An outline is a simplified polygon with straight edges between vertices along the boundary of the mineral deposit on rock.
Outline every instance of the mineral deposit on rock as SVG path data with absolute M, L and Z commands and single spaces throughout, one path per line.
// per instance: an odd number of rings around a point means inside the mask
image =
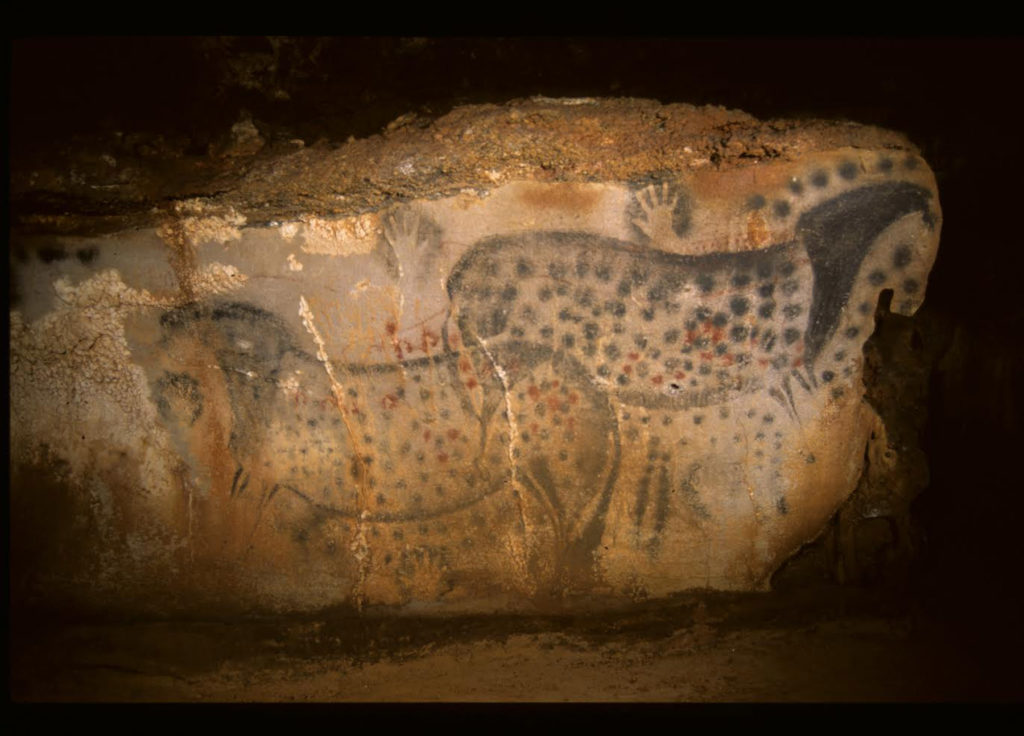
M 161 600 L 183 605 L 301 610 L 333 605 L 455 611 L 599 604 L 698 588 L 757 590 L 798 547 L 814 538 L 857 483 L 878 417 L 863 399 L 862 352 L 881 293 L 890 290 L 892 310 L 909 315 L 921 305 L 942 219 L 933 174 L 911 145 L 897 134 L 851 124 L 759 122 L 739 112 L 641 101 L 529 100 L 498 107 L 464 108 L 426 126 L 406 125 L 332 151 L 311 148 L 259 162 L 225 194 L 180 200 L 131 230 L 72 236 L 34 233 L 17 242 L 11 324 L 12 507 L 69 553 L 37 558 L 32 585 L 37 594 L 137 607 Z

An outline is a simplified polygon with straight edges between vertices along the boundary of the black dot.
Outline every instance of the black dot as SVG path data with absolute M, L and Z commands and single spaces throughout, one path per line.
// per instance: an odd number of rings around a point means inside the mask
M 548 273 L 553 279 L 560 280 L 564 279 L 567 275 L 568 271 L 568 267 L 564 263 L 553 262 L 548 265 Z
M 602 265 L 595 268 L 595 273 L 598 278 L 603 281 L 609 281 L 611 278 L 611 269 L 606 265 Z
M 714 280 L 709 274 L 701 274 L 697 277 L 696 282 L 702 292 L 707 293 L 711 292 L 714 288 L 715 284 Z
M 794 303 L 792 304 L 788 304 L 783 307 L 783 315 L 788 320 L 792 320 L 799 316 L 802 311 L 802 306 Z
M 751 275 L 744 273 L 734 274 L 730 282 L 736 287 L 743 287 L 749 284 L 751 280 Z
M 630 282 L 626 280 L 622 280 L 618 285 L 617 290 L 617 295 L 621 297 L 626 297 L 630 295 L 631 291 L 631 286 Z
M 730 301 L 730 309 L 735 315 L 740 316 L 746 314 L 749 309 L 749 302 L 746 298 L 737 296 Z
M 769 260 L 765 259 L 759 262 L 756 268 L 757 276 L 762 279 L 767 279 L 773 274 L 773 265 Z
M 568 321 L 572 319 L 572 316 L 570 312 L 567 308 L 563 308 L 558 314 L 558 319 L 562 321 Z
M 858 307 L 859 312 L 864 315 L 871 313 L 872 309 L 870 303 L 866 302 L 862 302 Z
M 846 354 L 845 350 L 838 350 L 834 355 L 835 361 L 841 361 L 846 358 Z
M 759 194 L 751 196 L 747 201 L 748 208 L 752 210 L 756 210 L 761 208 L 765 206 L 766 200 L 764 196 Z
M 701 322 L 709 320 L 711 316 L 711 310 L 704 306 L 701 306 L 696 310 L 695 315 L 697 319 Z M 687 329 L 694 330 L 698 326 L 694 323 L 688 322 L 686 326 Z
M 727 350 L 727 346 L 723 343 L 720 343 L 715 346 L 715 351 L 714 349 L 715 354 L 720 356 L 725 354 Z
M 701 415 L 694 415 L 693 418 L 693 423 L 698 425 L 702 423 L 704 417 Z
M 837 399 L 842 397 L 844 393 L 843 389 L 838 387 L 832 389 L 831 394 L 832 398 Z
M 877 286 L 882 285 L 886 279 L 886 275 L 883 271 L 879 270 L 874 270 L 869 274 L 868 279 L 871 284 Z
M 907 279 L 903 284 L 903 289 L 908 293 L 913 293 L 917 291 L 919 287 L 919 283 L 913 279 Z
M 576 274 L 579 278 L 583 278 L 588 274 L 589 270 L 589 264 L 585 261 L 577 261 L 576 268 Z
M 740 342 L 747 338 L 749 331 L 746 326 L 739 325 L 733 327 L 730 332 L 730 337 L 733 342 Z
M 646 309 L 641 312 L 641 317 L 646 321 L 653 321 L 655 314 L 653 309 Z
M 568 292 L 568 287 L 565 283 L 560 283 L 555 290 L 556 295 L 561 296 L 565 296 Z
M 760 304 L 758 311 L 759 316 L 764 319 L 772 319 L 776 305 L 774 301 L 770 301 Z
M 822 372 L 821 377 L 824 383 L 828 383 L 832 381 L 835 377 L 834 372 L 827 370 Z
M 79 249 L 76 253 L 78 260 L 83 264 L 87 264 L 94 260 L 98 254 L 98 250 L 94 247 L 90 248 Z
M 619 322 L 614 322 L 612 328 L 612 332 L 615 334 L 621 334 L 626 330 L 623 324 Z
M 722 312 L 718 312 L 714 314 L 712 320 L 712 324 L 716 327 L 724 327 L 728 322 L 728 316 Z
M 596 371 L 599 376 L 603 377 L 607 377 L 611 375 L 611 370 L 609 366 L 605 364 L 602 364 L 597 367 Z
M 629 383 L 629 377 L 625 374 L 619 374 L 616 379 L 617 383 L 620 385 L 625 385 Z
M 40 260 L 41 260 L 45 263 L 49 263 L 66 259 L 68 256 L 66 252 L 60 247 L 44 247 L 39 250 L 37 254 Z
M 692 371 L 693 369 L 693 365 L 692 361 L 687 359 L 688 360 L 684 360 L 683 366 L 685 371 Z
M 552 295 L 552 290 L 548 287 L 544 286 L 538 293 L 538 297 L 540 301 L 545 302 L 551 299 Z
M 788 296 L 791 296 L 796 293 L 799 289 L 799 282 L 795 280 L 790 280 L 783 283 L 781 289 L 784 294 Z
M 666 299 L 668 295 L 666 286 L 660 283 L 648 289 L 647 296 L 648 301 L 656 302 L 660 302 Z
M 646 336 L 640 333 L 636 333 L 633 338 L 633 342 L 638 348 L 642 349 L 646 347 L 648 343 Z
M 554 330 L 551 326 L 546 326 L 540 329 L 540 335 L 546 339 L 552 339 Z
M 855 179 L 858 174 L 858 167 L 853 161 L 843 161 L 838 168 L 838 172 L 841 178 L 849 181 Z
M 887 157 L 884 157 L 878 161 L 878 169 L 884 173 L 888 173 L 892 171 L 894 165 L 892 159 Z
M 522 327 L 518 326 L 513 326 L 509 331 L 512 336 L 519 338 L 523 337 L 525 333 Z
M 795 265 L 793 262 L 787 261 L 780 266 L 779 271 L 783 277 L 787 277 L 791 276 L 795 271 Z
M 794 178 L 789 182 L 788 186 L 791 192 L 797 195 L 802 194 L 804 188 L 802 183 L 797 179 Z
M 570 349 L 574 347 L 575 343 L 575 335 L 567 333 L 562 336 L 562 343 L 565 348 Z
M 589 340 L 595 340 L 599 333 L 599 328 L 597 324 L 592 322 L 584 324 L 583 331 L 584 337 Z
M 589 342 L 583 345 L 582 350 L 583 354 L 588 357 L 592 357 L 596 354 L 597 350 L 596 346 L 593 342 Z
M 815 187 L 820 188 L 827 186 L 829 179 L 827 172 L 821 170 L 814 172 L 811 176 L 811 182 Z
M 618 347 L 615 343 L 609 343 L 604 347 L 603 352 L 608 358 L 614 360 L 620 355 L 620 351 Z
M 517 274 L 521 277 L 525 277 L 531 275 L 533 271 L 532 265 L 524 259 L 520 259 L 517 264 L 516 269 Z
M 610 310 L 613 316 L 618 317 L 623 317 L 626 313 L 626 305 L 622 302 L 613 302 L 611 306 Z
M 770 298 L 774 292 L 775 286 L 774 282 L 770 282 L 761 284 L 758 288 L 758 294 L 763 298 Z
M 676 329 L 673 329 L 666 331 L 663 337 L 665 343 L 671 344 L 677 341 L 680 336 L 680 330 Z
M 903 166 L 908 170 L 913 170 L 917 168 L 918 162 L 916 158 L 912 156 L 908 156 L 905 160 Z
M 852 339 L 857 337 L 859 333 L 859 327 L 849 327 L 845 332 L 846 337 Z
M 770 424 L 774 422 L 774 416 L 771 414 L 765 414 L 762 418 L 763 422 L 767 424 Z
M 710 366 L 706 364 L 702 364 L 697 372 L 701 375 L 708 375 L 712 372 Z
M 799 339 L 801 335 L 800 331 L 794 328 L 787 328 L 783 334 L 784 340 L 787 345 L 793 343 Z
M 773 203 L 773 211 L 776 216 L 782 218 L 789 215 L 791 209 L 789 203 L 785 201 L 780 200 Z
M 897 268 L 904 268 L 909 265 L 912 259 L 912 251 L 908 245 L 901 245 L 895 250 L 893 257 L 893 265 Z

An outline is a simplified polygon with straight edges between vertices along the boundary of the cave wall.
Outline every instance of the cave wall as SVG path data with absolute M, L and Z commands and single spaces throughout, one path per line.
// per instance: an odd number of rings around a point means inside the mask
M 270 148 L 244 118 L 209 155 L 229 177 L 216 194 L 174 197 L 149 211 L 116 196 L 100 212 L 30 213 L 12 241 L 11 360 L 12 498 L 17 584 L 23 595 L 98 607 L 308 610 L 332 605 L 459 611 L 603 605 L 698 588 L 759 591 L 787 558 L 817 536 L 865 475 L 896 465 L 884 422 L 863 396 L 864 344 L 875 328 L 875 305 L 883 294 L 894 312 L 911 315 L 921 306 L 942 223 L 934 175 L 913 145 L 895 133 L 843 123 L 759 122 L 742 112 L 635 100 L 537 99 L 458 110 L 432 123 L 399 119 L 382 134 L 338 146 Z

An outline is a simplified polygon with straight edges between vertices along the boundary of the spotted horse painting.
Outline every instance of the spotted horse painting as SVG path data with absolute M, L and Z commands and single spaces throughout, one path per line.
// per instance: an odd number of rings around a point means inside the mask
M 889 291 L 893 310 L 911 314 L 921 304 L 942 220 L 931 173 L 920 159 L 900 151 L 845 149 L 749 170 L 654 173 L 639 181 L 586 184 L 513 181 L 483 192 L 402 203 L 366 216 L 374 241 L 362 250 L 318 248 L 274 240 L 282 261 L 307 269 L 292 287 L 251 272 L 246 287 L 169 308 L 159 316 L 159 357 L 146 368 L 153 400 L 198 493 L 222 555 L 262 559 L 269 570 L 286 558 L 316 585 L 337 585 L 361 604 L 434 604 L 517 595 L 536 602 L 606 595 L 661 595 L 690 588 L 757 589 L 788 555 L 815 535 L 856 484 L 876 415 L 862 399 L 862 346 L 873 330 L 876 302 Z

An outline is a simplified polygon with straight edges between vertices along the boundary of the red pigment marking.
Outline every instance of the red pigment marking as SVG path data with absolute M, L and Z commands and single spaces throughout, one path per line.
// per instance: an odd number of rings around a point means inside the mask
M 730 354 L 726 354 L 722 356 L 722 361 L 724 365 L 729 366 L 733 365 L 734 361 L 734 356 Z
M 797 358 L 797 359 L 793 361 L 792 365 L 794 368 L 798 368 L 802 366 L 803 364 L 803 359 L 801 358 Z
M 459 367 L 462 372 L 467 372 L 472 368 L 470 361 L 464 358 L 459 362 Z
M 711 361 L 713 358 L 713 354 L 710 352 L 701 352 L 700 355 L 701 359 L 705 361 Z
M 639 353 L 633 352 L 632 352 L 628 354 L 628 358 L 633 361 L 637 361 L 640 357 Z
M 465 384 L 467 388 L 473 389 L 474 388 L 478 385 L 477 381 L 473 378 L 471 377 Z
M 555 411 L 559 411 L 562 407 L 561 401 L 557 397 L 553 396 L 548 396 L 546 400 L 548 406 L 550 410 Z
M 697 336 L 695 331 L 691 330 L 687 330 L 686 335 L 685 341 L 687 344 L 691 344 L 695 341 Z
M 724 339 L 724 329 L 717 328 L 712 331 L 712 342 L 717 343 Z
M 578 395 L 574 392 L 569 395 L 568 400 L 569 404 L 576 404 L 578 401 Z
M 769 365 L 770 363 L 771 362 L 767 359 L 759 359 L 758 362 L 762 367 L 765 367 Z
M 656 375 L 651 379 L 654 384 L 658 385 L 662 384 L 664 379 L 661 375 Z
M 559 380 L 553 380 L 551 383 L 551 387 L 553 388 L 557 388 L 561 385 Z
M 673 375 L 677 380 L 681 380 L 685 379 L 686 375 L 685 373 L 681 372 L 677 372 Z
M 711 321 L 705 321 L 702 326 L 703 332 L 708 333 L 713 330 L 713 325 Z
M 442 452 L 437 455 L 438 462 L 445 463 L 448 461 L 449 457 L 447 454 Z
M 453 428 L 448 430 L 446 434 L 449 440 L 453 441 L 457 439 L 460 435 L 460 430 Z
M 386 409 L 394 409 L 398 402 L 398 397 L 393 394 L 388 394 L 383 397 L 382 402 L 382 406 Z
M 528 389 L 528 393 L 531 399 L 536 400 L 540 397 L 540 389 L 535 385 L 531 385 Z
M 536 433 L 539 431 L 539 427 L 538 423 L 534 422 L 535 423 L 531 423 L 530 428 L 531 432 Z
M 632 370 L 632 366 L 628 364 L 624 364 L 621 369 L 623 373 L 628 374 L 630 374 Z
M 457 333 L 449 333 L 449 344 L 453 349 L 459 346 L 460 339 L 460 335 Z
M 429 430 L 425 430 L 423 434 L 423 437 L 424 441 L 429 441 L 431 437 L 431 431 Z
M 388 321 L 385 325 L 385 329 L 388 335 L 393 337 L 397 331 L 397 327 L 396 323 L 392 321 Z

